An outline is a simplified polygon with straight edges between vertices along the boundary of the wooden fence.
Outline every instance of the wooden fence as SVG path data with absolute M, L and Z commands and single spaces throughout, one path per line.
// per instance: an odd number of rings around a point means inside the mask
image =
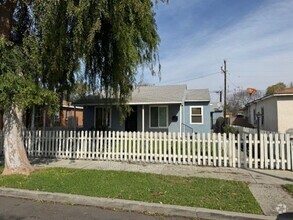
M 147 132 L 143 133 L 139 132 L 119 132 L 79 131 L 41 131 L 29 132 L 25 132 L 25 146 L 29 157 L 38 157 L 68 159 L 103 160 L 108 161 L 122 161 L 152 163 L 180 164 L 204 166 L 257 168 L 264 169 L 272 169 L 293 170 L 293 143 L 289 135 L 279 134 L 261 134 L 259 140 L 256 134 L 242 135 L 224 134 L 224 135 L 212 133 L 204 134 L 160 133 Z

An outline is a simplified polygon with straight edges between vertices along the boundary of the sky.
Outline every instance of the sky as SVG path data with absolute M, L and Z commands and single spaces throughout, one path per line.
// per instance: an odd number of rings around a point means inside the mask
M 224 77 L 221 71 L 224 58 L 227 62 L 227 74 L 228 93 L 232 93 L 241 89 L 252 88 L 259 90 L 264 90 L 269 86 L 281 82 L 288 84 L 293 81 L 293 0 L 169 0 L 168 4 L 159 2 L 155 7 L 157 26 L 161 40 L 159 50 L 161 69 L 161 80 L 156 76 L 152 76 L 144 70 L 143 81 L 147 83 L 159 85 L 187 84 L 189 89 L 196 89 L 207 88 L 212 92 L 224 89 Z

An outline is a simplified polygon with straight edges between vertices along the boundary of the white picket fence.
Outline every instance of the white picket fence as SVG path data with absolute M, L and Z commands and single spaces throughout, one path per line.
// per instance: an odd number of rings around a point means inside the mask
M 212 133 L 204 134 L 161 133 L 151 132 L 119 132 L 79 131 L 36 131 L 34 132 L 26 132 L 25 137 L 25 146 L 29 157 L 43 157 L 48 158 L 71 159 L 117 161 L 152 163 L 181 164 L 204 166 L 257 168 L 264 169 L 272 169 L 293 170 L 293 143 L 289 135 L 279 134 L 261 134 L 259 140 L 256 134 L 242 135 L 224 134 L 224 135 Z
M 244 133 L 249 134 L 257 134 L 257 129 L 255 128 L 244 127 L 240 126 L 233 125 L 231 126 L 237 129 L 237 130 L 240 134 Z M 265 134 L 275 134 L 276 132 L 269 131 L 260 129 L 260 133 Z

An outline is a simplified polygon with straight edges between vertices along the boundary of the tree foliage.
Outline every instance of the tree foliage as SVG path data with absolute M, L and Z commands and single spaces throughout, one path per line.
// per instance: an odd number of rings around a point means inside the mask
M 75 73 L 80 70 L 81 62 L 84 66 L 86 82 L 93 88 L 106 93 L 108 97 L 113 97 L 121 104 L 125 104 L 132 89 L 137 69 L 141 65 L 147 65 L 154 75 L 158 57 L 157 53 L 159 38 L 154 17 L 153 4 L 152 0 L 102 0 L 98 1 L 86 0 L 55 0 L 51 1 L 29 0 L 18 0 L 14 6 L 12 27 L 10 31 L 9 40 L 14 43 L 5 43 L 1 39 L 1 57 L 9 55 L 12 59 L 1 59 L 1 70 L 0 75 L 3 83 L 1 92 L 5 94 L 0 101 L 0 105 L 11 103 L 11 99 L 23 107 L 44 102 L 55 102 L 55 98 L 49 99 L 52 93 L 46 93 L 45 90 L 52 91 L 59 95 L 60 99 L 72 91 L 76 80 Z M 5 85 L 7 81 L 20 86 L 9 89 Z M 11 0 L 0 1 L 0 9 L 8 2 L 16 2 Z M 24 96 L 29 98 L 23 102 Z M 33 94 L 28 94 L 29 90 Z
M 33 105 L 47 106 L 49 112 L 53 113 L 57 108 L 58 99 L 56 93 L 55 93 L 44 88 L 37 83 L 33 79 L 33 74 L 36 70 L 37 66 L 32 65 L 35 63 L 32 59 L 34 58 L 28 52 L 29 45 L 27 44 L 32 43 L 26 40 L 21 47 L 10 42 L 7 42 L 0 38 L 0 52 L 1 56 L 0 71 L 0 110 L 4 110 L 9 108 L 11 104 L 16 103 L 20 108 L 25 109 Z
M 30 165 L 25 153 L 22 129 L 22 122 L 23 110 L 33 105 L 41 105 L 54 111 L 59 100 L 68 97 L 76 81 L 75 73 L 80 71 L 81 62 L 85 68 L 85 79 L 92 89 L 101 91 L 108 97 L 115 98 L 122 113 L 127 112 L 126 103 L 131 92 L 138 66 L 146 64 L 154 75 L 154 68 L 158 59 L 157 49 L 159 42 L 159 38 L 154 17 L 153 4 L 152 0 L 101 0 L 97 1 L 89 0 L 52 0 L 48 1 L 34 0 L 0 0 L 0 108 L 4 109 L 4 144 L 5 166 L 3 173 L 8 174 L 16 173 L 23 174 L 29 174 L 33 169 Z
M 241 90 L 228 95 L 227 100 L 227 109 L 234 115 L 236 115 L 247 103 L 263 96 L 263 92 L 259 91 L 252 95 L 248 94 L 245 90 Z
M 280 91 L 286 88 L 286 86 L 283 82 L 279 82 L 279 83 L 272 85 L 268 87 L 267 87 L 266 91 L 266 95 L 270 95 L 275 93 L 276 92 Z

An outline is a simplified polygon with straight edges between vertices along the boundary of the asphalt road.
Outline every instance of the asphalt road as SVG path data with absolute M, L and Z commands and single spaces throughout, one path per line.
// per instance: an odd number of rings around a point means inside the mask
M 155 216 L 146 215 L 140 213 L 110 210 L 94 207 L 79 206 L 73 205 L 68 205 L 56 203 L 48 203 L 40 201 L 36 201 L 14 198 L 4 197 L 0 197 L 0 220 L 39 220 L 37 219 L 46 220 L 101 220 L 118 220 L 122 219 L 133 220 L 175 220 L 186 220 L 186 218 L 173 217 Z

